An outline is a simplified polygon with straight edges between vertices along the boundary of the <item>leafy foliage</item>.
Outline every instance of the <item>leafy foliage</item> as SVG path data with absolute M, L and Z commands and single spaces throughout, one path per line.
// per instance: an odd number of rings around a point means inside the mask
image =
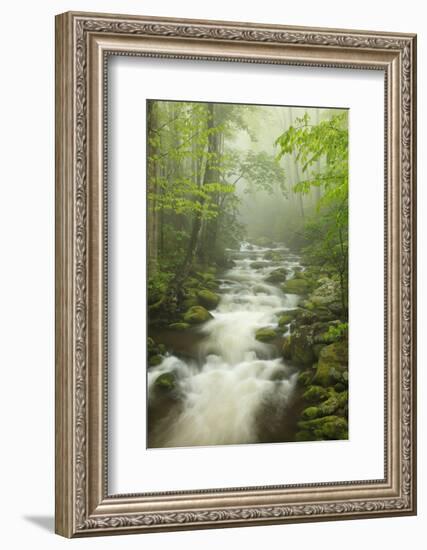
M 342 309 L 346 312 L 348 307 L 348 140 L 348 116 L 346 111 L 312 125 L 307 114 L 296 120 L 296 126 L 290 126 L 287 131 L 277 138 L 276 145 L 280 148 L 277 159 L 296 151 L 296 161 L 302 163 L 302 172 L 306 177 L 295 184 L 293 189 L 296 193 L 307 194 L 314 187 L 321 188 L 322 194 L 317 205 L 317 215 L 306 223 L 306 239 L 309 244 L 306 248 L 306 253 L 312 262 L 328 270 L 338 278 L 340 284 Z

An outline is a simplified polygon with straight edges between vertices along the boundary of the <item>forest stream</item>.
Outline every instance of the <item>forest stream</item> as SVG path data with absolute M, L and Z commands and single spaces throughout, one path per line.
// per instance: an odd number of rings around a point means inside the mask
M 277 332 L 278 317 L 295 308 L 300 300 L 299 295 L 283 293 L 278 283 L 268 281 L 279 266 L 286 270 L 286 279 L 292 278 L 296 271 L 301 271 L 300 258 L 281 245 L 262 247 L 242 241 L 239 250 L 227 250 L 234 266 L 219 275 L 219 304 L 211 313 L 213 318 L 202 325 L 180 333 L 165 329 L 155 329 L 152 335 L 161 339 L 174 354 L 165 353 L 159 365 L 148 369 L 149 412 L 148 447 L 176 447 L 290 441 L 294 440 L 299 409 L 297 378 L 299 372 L 280 352 L 284 337 L 289 332 L 289 325 L 285 325 Z M 165 395 L 157 392 L 154 383 L 163 373 L 171 373 L 175 380 L 174 391 Z M 257 330 L 275 328 L 277 336 L 266 343 L 255 338 Z

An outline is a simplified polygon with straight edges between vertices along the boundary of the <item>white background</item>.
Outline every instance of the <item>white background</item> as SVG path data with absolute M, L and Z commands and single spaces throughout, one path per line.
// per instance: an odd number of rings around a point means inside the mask
M 383 200 L 384 178 L 384 72 L 360 71 L 227 63 L 203 63 L 191 61 L 116 57 L 110 61 L 109 166 L 109 259 L 110 263 L 109 284 L 109 392 L 110 494 L 207 488 L 274 485 L 297 483 L 382 479 L 384 458 L 383 432 L 384 386 L 383 290 L 384 204 Z M 146 261 L 144 246 L 145 224 L 145 159 L 141 152 L 145 150 L 146 98 L 260 103 L 349 108 L 350 144 L 350 342 L 349 441 L 292 443 L 269 445 L 245 445 L 146 450 L 144 432 L 146 421 L 146 352 L 144 343 L 146 307 L 144 282 Z M 213 463 L 215 467 L 199 467 Z M 172 91 L 168 82 L 175 82 Z
M 68 9 L 216 19 L 245 20 L 258 22 L 419 32 L 419 90 L 425 92 L 425 71 L 422 2 L 407 0 L 404 4 L 385 0 L 349 2 L 304 0 L 283 3 L 272 0 L 257 2 L 217 0 L 211 3 L 191 1 L 149 0 L 142 2 L 99 0 L 36 3 L 17 1 L 2 6 L 2 45 L 1 128 L 2 138 L 0 235 L 2 252 L 0 293 L 2 369 L 0 408 L 2 447 L 0 476 L 2 529 L 1 538 L 2 547 L 54 549 L 74 546 L 80 548 L 148 548 L 155 550 L 172 546 L 179 549 L 244 547 L 251 550 L 262 546 L 316 548 L 332 550 L 382 547 L 386 549 L 423 548 L 427 521 L 425 509 L 426 482 L 425 469 L 426 418 L 425 391 L 425 312 L 427 305 L 423 282 L 426 276 L 425 267 L 426 227 L 422 217 L 427 205 L 423 182 L 425 178 L 425 163 L 419 159 L 419 371 L 419 516 L 415 517 L 175 533 L 67 541 L 52 534 L 54 485 L 53 368 L 54 363 L 53 264 L 54 168 L 54 64 L 53 15 Z M 419 104 L 419 152 L 425 150 L 427 120 L 424 104 Z

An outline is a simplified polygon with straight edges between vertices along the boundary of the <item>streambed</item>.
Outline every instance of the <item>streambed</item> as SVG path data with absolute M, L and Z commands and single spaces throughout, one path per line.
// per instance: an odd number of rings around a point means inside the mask
M 272 273 L 280 267 L 286 269 L 288 279 L 292 278 L 296 270 L 301 270 L 300 258 L 282 246 L 262 247 L 243 242 L 238 250 L 228 252 L 235 265 L 221 274 L 219 294 L 221 298 L 217 308 L 212 311 L 213 319 L 198 327 L 177 333 L 166 329 L 157 329 L 151 335 L 173 350 L 173 354 L 166 354 L 159 365 L 148 369 L 148 447 L 177 447 L 293 441 L 300 406 L 297 385 L 298 370 L 281 356 L 281 345 L 289 327 L 283 327 L 274 340 L 264 343 L 254 338 L 258 329 L 270 327 L 276 330 L 279 316 L 299 305 L 300 296 L 293 294 L 285 294 L 277 283 L 267 281 Z M 174 373 L 175 390 L 169 394 L 159 394 L 154 383 L 163 373 Z

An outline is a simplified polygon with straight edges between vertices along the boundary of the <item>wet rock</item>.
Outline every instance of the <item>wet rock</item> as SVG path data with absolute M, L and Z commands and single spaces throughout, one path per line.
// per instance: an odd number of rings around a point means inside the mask
M 185 330 L 191 327 L 192 326 L 188 323 L 184 322 L 177 322 L 169 325 L 169 327 L 170 329 L 178 331 Z
M 209 310 L 215 309 L 220 301 L 220 297 L 214 292 L 210 290 L 205 289 L 197 292 L 197 297 L 200 303 L 200 305 L 204 307 Z
M 201 305 L 191 307 L 184 315 L 183 318 L 184 322 L 191 324 L 200 324 L 205 322 L 213 318 L 209 311 L 202 306 Z
M 279 327 L 283 327 L 293 321 L 297 316 L 300 310 L 299 309 L 295 309 L 293 310 L 285 311 L 280 317 L 278 323 Z
M 177 380 L 175 373 L 171 372 L 166 372 L 157 377 L 154 383 L 155 390 L 167 391 L 171 391 L 175 389 Z
M 285 370 L 286 369 L 279 369 L 274 371 L 270 378 L 271 381 L 281 381 L 287 378 L 287 374 Z
M 255 338 L 259 341 L 263 342 L 267 342 L 272 340 L 276 338 L 277 335 L 275 330 L 271 328 L 267 327 L 266 328 L 262 328 L 257 330 L 255 334 Z
M 278 268 L 271 272 L 271 273 L 266 279 L 267 282 L 274 283 L 278 283 L 286 281 L 287 276 L 288 274 L 288 270 L 284 268 Z

